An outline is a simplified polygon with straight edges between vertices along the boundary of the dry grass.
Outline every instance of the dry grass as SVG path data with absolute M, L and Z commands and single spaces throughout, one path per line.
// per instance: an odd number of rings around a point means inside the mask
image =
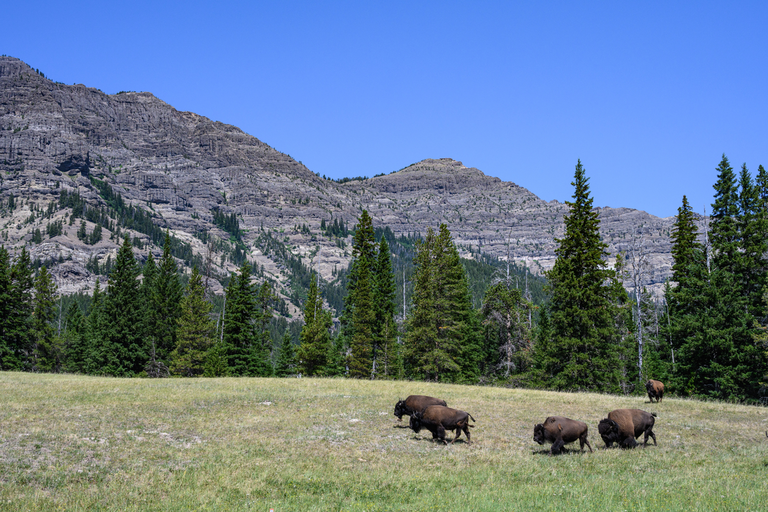
M 0 509 L 7 510 L 316 510 L 624 510 L 767 510 L 768 442 L 768 408 L 666 398 L 662 404 L 649 404 L 647 398 L 549 392 L 403 382 L 378 382 L 332 379 L 198 379 L 132 380 L 59 375 L 0 373 Z M 391 412 L 397 399 L 416 393 L 443 397 L 450 406 L 469 411 L 477 421 L 470 446 L 461 440 L 449 447 L 432 442 L 429 432 L 416 433 L 398 424 Z M 640 408 L 658 413 L 655 430 L 660 446 L 628 451 L 604 449 L 595 425 L 611 410 L 621 407 Z M 555 413 L 588 422 L 593 453 L 580 453 L 576 442 L 564 456 L 554 457 L 532 441 L 532 425 Z

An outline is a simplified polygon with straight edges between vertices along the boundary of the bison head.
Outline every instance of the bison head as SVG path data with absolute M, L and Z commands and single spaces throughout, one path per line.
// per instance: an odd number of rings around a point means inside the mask
M 397 418 L 401 420 L 403 415 L 405 414 L 405 401 L 403 400 L 399 400 L 396 404 L 394 410 L 394 414 Z
M 422 423 L 422 418 L 423 416 L 421 412 L 414 412 L 410 418 L 410 427 L 415 433 L 419 433 L 421 429 Z
M 619 443 L 619 426 L 615 421 L 605 418 L 598 423 L 598 431 L 607 446 L 611 446 L 613 442 Z
M 545 440 L 545 432 L 543 424 L 538 424 L 534 426 L 534 431 L 533 440 L 540 445 L 544 444 Z

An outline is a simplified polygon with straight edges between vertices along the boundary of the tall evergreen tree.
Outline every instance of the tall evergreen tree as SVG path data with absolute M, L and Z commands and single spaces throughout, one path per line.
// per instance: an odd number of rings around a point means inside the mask
M 226 291 L 226 310 L 224 315 L 223 338 L 223 344 L 222 348 L 227 365 L 229 374 L 235 376 L 252 376 L 256 375 L 258 363 L 258 354 L 256 350 L 256 335 L 254 326 L 256 301 L 254 290 L 251 282 L 250 265 L 246 262 L 241 267 L 238 275 L 233 275 Z
M 413 297 L 413 309 L 409 319 L 404 358 L 407 365 L 414 377 L 437 381 L 474 381 L 477 377 L 481 353 L 478 323 L 473 311 L 465 274 L 456 249 L 446 225 L 442 223 L 437 234 L 430 228 L 424 241 L 417 241 L 417 252 L 414 262 L 417 267 Z
M 763 312 L 762 294 L 767 283 L 766 266 L 766 256 L 768 252 L 768 239 L 764 236 L 768 234 L 768 215 L 761 213 L 760 194 L 758 186 L 754 183 L 748 170 L 744 163 L 739 176 L 739 194 L 738 198 L 739 212 L 737 223 L 740 244 L 739 263 L 737 270 L 739 285 L 747 301 L 750 314 L 756 318 L 761 317 Z
M 275 298 L 275 295 L 269 282 L 265 280 L 259 288 L 257 293 L 255 302 L 256 310 L 255 315 L 256 361 L 255 376 L 271 376 L 274 371 L 272 361 L 273 357 L 273 353 L 272 341 L 269 330 L 269 324 L 273 315 L 271 307 Z
M 673 289 L 668 300 L 670 307 L 670 339 L 679 347 L 673 386 L 682 394 L 741 400 L 758 397 L 759 381 L 766 363 L 765 355 L 755 340 L 755 317 L 750 302 L 752 296 L 744 277 L 757 262 L 748 263 L 750 248 L 763 242 L 754 240 L 756 215 L 751 213 L 755 208 L 755 195 L 744 166 L 741 181 L 743 198 L 737 194 L 736 179 L 725 155 L 719 165 L 711 221 L 712 265 L 706 265 L 704 257 L 700 257 L 699 263 L 688 267 L 692 272 L 685 287 L 679 285 Z
M 86 361 L 88 353 L 88 348 L 86 334 L 86 320 L 78 303 L 73 301 L 70 305 L 66 312 L 62 334 L 65 357 L 65 371 L 72 373 L 86 373 Z
M 52 324 L 56 316 L 55 307 L 57 299 L 57 287 L 46 267 L 42 266 L 37 273 L 34 279 L 33 313 L 31 325 L 32 343 L 31 366 L 32 370 L 38 372 L 56 372 L 60 371 L 63 358 L 63 354 L 54 328 Z
M 674 223 L 671 237 L 672 241 L 672 247 L 671 252 L 673 257 L 672 274 L 672 281 L 676 282 L 678 287 L 689 287 L 688 278 L 691 272 L 690 266 L 695 264 L 699 259 L 697 255 L 703 250 L 702 246 L 697 241 L 697 228 L 694 221 L 694 216 L 685 194 L 682 199 L 682 205 L 678 209 L 678 214 Z
M 557 389 L 581 389 L 617 392 L 621 365 L 617 348 L 611 286 L 607 285 L 614 273 L 606 267 L 607 245 L 600 240 L 598 212 L 593 211 L 587 176 L 579 159 L 572 184 L 575 188 L 572 202 L 566 202 L 571 211 L 565 218 L 565 233 L 563 238 L 555 241 L 560 245 L 556 250 L 557 258 L 553 267 L 547 274 L 551 294 L 550 317 L 553 334 L 546 347 L 536 347 L 537 356 L 544 365 L 543 374 L 550 376 L 548 385 Z
M 16 356 L 13 343 L 10 335 L 12 326 L 11 321 L 12 315 L 15 308 L 12 290 L 11 265 L 10 255 L 4 246 L 0 246 L 0 370 L 8 370 L 15 369 Z
M 213 344 L 215 333 L 215 327 L 210 316 L 212 306 L 205 298 L 205 288 L 200 274 L 194 265 L 185 296 L 182 300 L 181 309 L 182 313 L 178 320 L 177 339 L 177 345 L 170 358 L 170 370 L 173 374 L 192 377 L 202 375 L 204 371 L 205 361 L 208 351 Z
M 104 373 L 100 363 L 106 359 L 106 354 L 102 355 L 103 351 L 109 347 L 105 347 L 105 326 L 104 303 L 104 293 L 101 291 L 99 278 L 97 277 L 93 293 L 91 299 L 90 311 L 86 320 L 85 335 L 85 346 L 83 362 L 83 372 L 89 374 L 97 374 Z
M 304 324 L 300 336 L 300 344 L 297 351 L 298 367 L 301 373 L 308 376 L 325 375 L 331 343 L 329 332 L 332 322 L 330 312 L 323 309 L 323 301 L 318 291 L 317 282 L 313 274 L 304 310 Z
M 397 328 L 394 320 L 395 312 L 395 300 L 396 288 L 391 259 L 390 248 L 386 238 L 382 236 L 379 244 L 378 253 L 373 279 L 374 283 L 373 300 L 375 310 L 373 363 L 374 367 L 374 376 L 379 376 L 390 379 L 398 370 L 399 352 L 399 346 L 396 341 L 397 335 Z
M 129 237 L 126 235 L 117 255 L 115 264 L 109 276 L 107 293 L 104 305 L 104 313 L 103 344 L 98 351 L 100 373 L 117 376 L 134 376 L 144 371 L 144 366 L 148 359 L 147 346 L 143 337 L 141 315 L 143 310 L 139 293 L 138 270 Z
M 359 378 L 371 378 L 373 371 L 374 341 L 376 316 L 374 308 L 375 248 L 374 231 L 372 225 L 372 220 L 368 214 L 367 210 L 363 210 L 355 230 L 352 254 L 353 258 L 348 281 L 348 291 L 345 301 L 345 309 L 343 317 L 345 324 L 345 334 L 350 341 L 349 376 Z
M 4 343 L 6 347 L 3 355 L 2 366 L 3 370 L 12 370 L 19 371 L 31 369 L 31 358 L 32 346 L 30 326 L 32 307 L 33 272 L 29 255 L 24 246 L 21 252 L 10 268 L 10 285 L 9 292 L 10 298 L 8 316 L 3 319 L 4 327 Z
M 149 339 L 151 343 L 155 343 L 156 359 L 167 365 L 170 352 L 176 348 L 176 332 L 178 325 L 178 320 L 181 315 L 181 306 L 182 290 L 178 274 L 178 268 L 171 251 L 171 244 L 170 233 L 166 231 L 162 257 L 152 284 L 150 316 L 152 320 L 152 324 Z

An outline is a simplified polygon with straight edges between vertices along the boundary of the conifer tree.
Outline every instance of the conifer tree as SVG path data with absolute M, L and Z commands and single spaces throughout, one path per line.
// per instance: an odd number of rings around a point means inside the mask
M 277 360 L 275 366 L 275 375 L 278 377 L 287 377 L 296 373 L 296 353 L 295 348 L 291 339 L 290 334 L 285 332 L 279 350 Z
M 157 360 L 167 364 L 170 352 L 176 347 L 176 332 L 178 325 L 178 320 L 181 315 L 181 305 L 182 291 L 178 275 L 178 267 L 171 253 L 171 246 L 170 233 L 166 231 L 162 257 L 152 283 L 150 316 L 152 324 L 149 336 L 149 341 L 155 343 L 156 356 Z
M 212 306 L 205 299 L 205 289 L 203 285 L 202 278 L 196 266 L 194 266 L 186 292 L 181 304 L 181 315 L 178 320 L 177 337 L 177 345 L 170 358 L 170 370 L 173 374 L 191 377 L 203 375 L 205 362 L 208 351 L 212 345 L 215 333 L 215 327 L 210 317 Z
M 255 375 L 264 377 L 272 375 L 274 371 L 272 361 L 273 355 L 272 341 L 269 330 L 269 324 L 273 315 L 271 306 L 275 298 L 275 295 L 269 282 L 265 280 L 259 288 L 256 298 L 255 327 L 256 331 L 255 335 L 256 339 L 256 360 Z
M 682 201 L 682 205 L 678 209 L 678 213 L 673 228 L 671 237 L 672 241 L 672 247 L 671 252 L 673 257 L 672 274 L 672 281 L 676 282 L 678 287 L 688 288 L 689 284 L 688 279 L 692 271 L 690 267 L 698 262 L 700 258 L 700 253 L 703 249 L 701 245 L 697 241 L 697 228 L 694 222 L 694 217 L 686 196 L 684 195 Z
M 33 312 L 31 326 L 32 343 L 31 366 L 32 371 L 39 372 L 60 372 L 63 355 L 52 323 L 56 316 L 55 309 L 57 298 L 57 287 L 46 267 L 42 266 L 37 273 L 34 280 Z
M 345 329 L 345 335 L 350 341 L 349 376 L 357 378 L 371 378 L 373 370 L 372 365 L 376 316 L 374 308 L 375 247 L 372 220 L 368 214 L 367 210 L 363 210 L 355 230 L 352 254 L 353 258 L 348 279 L 348 292 L 345 298 L 345 307 L 343 318 Z
M 300 336 L 300 344 L 297 351 L 298 367 L 300 372 L 306 376 L 325 375 L 331 343 L 329 332 L 332 323 L 330 312 L 324 310 L 322 298 L 319 293 L 316 279 L 313 273 L 304 311 L 304 324 Z
M 223 342 L 222 350 L 225 357 L 229 375 L 238 376 L 255 376 L 257 369 L 256 335 L 254 327 L 256 299 L 253 287 L 251 283 L 250 265 L 246 262 L 241 267 L 238 275 L 233 275 L 226 291 L 226 310 L 224 315 Z
M 108 355 L 101 353 L 108 348 L 105 343 L 104 295 L 100 287 L 100 279 L 97 277 L 93 293 L 91 299 L 90 311 L 86 320 L 85 333 L 85 346 L 83 362 L 83 372 L 89 374 L 97 374 L 104 373 L 100 363 L 106 359 Z
M 374 366 L 374 376 L 380 376 L 386 378 L 391 378 L 397 370 L 399 355 L 399 347 L 396 341 L 397 335 L 397 328 L 394 320 L 395 312 L 395 298 L 396 288 L 389 245 L 385 237 L 382 237 L 379 245 L 374 277 L 374 285 L 373 300 L 375 309 L 373 362 Z
M 580 389 L 617 392 L 621 365 L 617 348 L 611 287 L 607 284 L 614 274 L 606 265 L 607 245 L 600 238 L 598 213 L 592 209 L 592 199 L 589 193 L 588 179 L 579 159 L 572 184 L 575 188 L 573 201 L 566 202 L 571 211 L 565 218 L 565 233 L 563 239 L 555 239 L 559 246 L 556 250 L 557 258 L 553 268 L 547 274 L 551 294 L 550 313 L 552 336 L 545 347 L 536 347 L 537 356 L 544 365 L 543 374 L 548 377 L 548 385 L 557 389 Z
M 117 255 L 116 261 L 108 280 L 108 287 L 104 305 L 103 343 L 98 352 L 100 373 L 117 376 L 134 376 L 144 371 L 144 365 L 148 359 L 147 346 L 143 337 L 141 315 L 143 310 L 139 293 L 138 270 L 129 237 L 126 235 Z
M 86 319 L 83 314 L 81 309 L 77 302 L 72 302 L 66 312 L 62 333 L 65 357 L 65 371 L 72 373 L 86 373 L 86 361 L 88 353 L 88 348 L 86 334 Z
M 768 216 L 761 213 L 760 196 L 760 191 L 752 179 L 745 163 L 739 175 L 739 194 L 738 198 L 739 214 L 737 221 L 737 227 L 739 234 L 739 262 L 737 269 L 739 284 L 742 293 L 746 298 L 750 314 L 756 318 L 761 317 L 763 312 L 762 294 L 767 283 L 766 268 L 766 256 L 768 252 L 768 241 L 765 237 L 768 232 Z
M 479 325 L 473 311 L 465 274 L 456 249 L 446 225 L 442 223 L 437 234 L 429 227 L 425 240 L 417 242 L 417 252 L 414 261 L 417 267 L 413 297 L 413 309 L 409 319 L 404 357 L 406 365 L 414 377 L 437 381 L 472 381 L 476 379 L 481 355 Z
M 19 371 L 31 369 L 31 358 L 32 346 L 30 326 L 32 307 L 33 274 L 29 254 L 24 246 L 19 255 L 10 267 L 10 287 L 9 291 L 10 299 L 10 310 L 7 317 L 3 319 L 5 326 L 4 340 L 7 348 L 3 357 L 2 366 L 4 370 L 12 370 Z
M 15 367 L 14 362 L 16 358 L 13 344 L 11 342 L 10 331 L 11 333 L 11 316 L 14 310 L 14 304 L 12 290 L 11 267 L 10 255 L 4 246 L 0 246 L 0 370 L 9 370 Z

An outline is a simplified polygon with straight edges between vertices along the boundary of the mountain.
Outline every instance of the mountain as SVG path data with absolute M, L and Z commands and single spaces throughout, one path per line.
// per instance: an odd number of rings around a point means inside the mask
M 448 158 L 424 160 L 391 173 L 367 179 L 333 180 L 321 178 L 302 164 L 237 128 L 190 112 L 180 112 L 148 92 L 123 92 L 112 95 L 81 85 L 65 85 L 50 80 L 18 59 L 0 56 L 0 234 L 4 245 L 12 250 L 26 244 L 34 259 L 49 264 L 62 293 L 92 288 L 97 270 L 113 260 L 122 234 L 129 234 L 137 243 L 139 259 L 150 250 L 158 254 L 162 231 L 168 229 L 178 242 L 176 255 L 188 263 L 208 261 L 214 274 L 225 276 L 246 258 L 266 277 L 275 280 L 284 296 L 290 296 L 292 271 L 296 264 L 317 269 L 328 282 L 350 261 L 351 239 L 323 234 L 320 226 L 338 221 L 351 228 L 365 207 L 378 227 L 389 227 L 395 235 L 421 234 L 446 222 L 465 257 L 481 251 L 504 260 L 508 256 L 537 274 L 553 266 L 557 237 L 563 235 L 563 216 L 569 208 L 558 201 L 545 202 L 520 185 L 495 178 Z M 647 283 L 656 289 L 670 274 L 671 257 L 669 235 L 674 218 L 658 218 L 636 209 L 599 207 L 602 234 L 612 255 L 641 238 L 655 271 Z M 102 236 L 100 242 L 83 237 L 81 219 L 84 215 L 86 235 L 100 225 Z M 87 214 L 75 216 L 72 210 L 82 207 Z

